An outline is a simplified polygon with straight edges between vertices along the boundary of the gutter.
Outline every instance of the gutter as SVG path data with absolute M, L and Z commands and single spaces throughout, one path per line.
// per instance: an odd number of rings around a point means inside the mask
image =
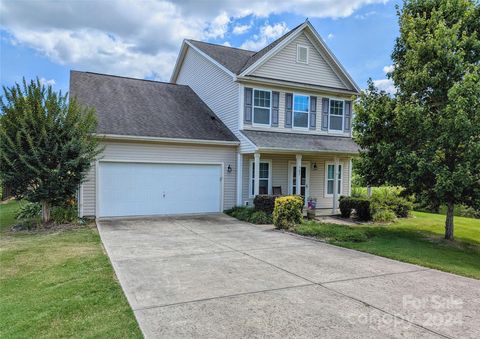
M 93 133 L 94 137 L 101 138 L 106 140 L 123 141 L 134 141 L 147 142 L 170 143 L 179 143 L 194 144 L 215 145 L 232 146 L 236 146 L 241 145 L 239 141 L 208 140 L 200 139 L 175 138 L 161 137 L 137 136 L 123 135 L 109 134 L 105 134 Z

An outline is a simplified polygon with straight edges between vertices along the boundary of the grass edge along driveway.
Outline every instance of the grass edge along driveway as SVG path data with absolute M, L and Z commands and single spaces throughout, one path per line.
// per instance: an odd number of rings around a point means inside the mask
M 13 222 L 19 202 L 13 200 L 0 205 L 0 320 L 0 337 L 7 338 L 48 337 L 106 337 L 141 338 L 142 336 L 132 311 L 121 289 L 107 256 L 104 252 L 96 229 L 93 225 L 67 230 L 34 234 L 24 233 L 13 234 L 8 232 Z
M 413 218 L 401 219 L 395 223 L 388 225 L 363 225 L 349 226 L 326 224 L 312 221 L 308 221 L 296 227 L 293 232 L 322 239 L 332 244 L 398 260 L 473 278 L 480 279 L 480 220 L 471 218 L 455 217 L 455 233 L 456 239 L 452 242 L 443 239 L 444 225 L 444 215 L 418 212 L 413 212 Z

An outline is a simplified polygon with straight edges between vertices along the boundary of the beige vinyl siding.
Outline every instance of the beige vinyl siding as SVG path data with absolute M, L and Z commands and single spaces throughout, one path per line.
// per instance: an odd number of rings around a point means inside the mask
M 237 147 L 233 146 L 217 146 L 186 144 L 121 142 L 106 142 L 102 144 L 106 146 L 99 160 L 118 160 L 147 162 L 149 161 L 156 162 L 213 163 L 224 163 L 224 174 L 223 178 L 224 190 L 224 195 L 223 199 L 225 209 L 232 207 L 236 204 L 236 161 Z M 95 175 L 96 171 L 95 166 L 93 166 L 81 188 L 81 194 L 82 200 L 80 206 L 84 216 L 95 216 L 96 206 L 96 184 Z M 228 174 L 227 169 L 230 164 L 232 168 L 232 172 Z
M 287 45 L 271 58 L 253 72 L 251 75 L 269 78 L 310 84 L 338 88 L 349 89 L 333 69 L 326 61 L 324 56 L 320 54 L 318 50 L 307 37 L 303 31 L 300 35 Z M 308 46 L 308 64 L 297 63 L 297 44 Z
M 342 95 L 337 95 L 327 94 L 320 92 L 307 91 L 289 90 L 288 88 L 280 87 L 270 87 L 249 85 L 245 85 L 245 87 L 258 88 L 274 91 L 279 91 L 280 94 L 279 99 L 279 122 L 278 127 L 265 127 L 249 125 L 244 125 L 243 129 L 254 130 L 274 131 L 279 132 L 312 134 L 321 135 L 333 135 L 350 136 L 350 133 L 334 133 L 321 130 L 322 108 L 322 98 L 327 98 L 343 100 L 352 100 L 352 96 Z M 289 93 L 312 96 L 317 96 L 316 123 L 316 127 L 314 130 L 310 129 L 297 129 L 293 127 L 285 128 L 285 93 Z M 242 153 L 249 153 L 242 149 L 241 150 Z M 241 111 L 243 112 L 243 107 Z
M 195 92 L 212 110 L 225 124 L 233 133 L 238 134 L 239 126 L 239 84 L 233 81 L 233 78 L 224 71 L 198 52 L 192 48 L 188 47 L 185 57 L 176 82 L 182 84 L 190 86 Z
M 334 155 L 304 155 L 301 160 L 310 162 L 310 173 L 309 196 L 317 199 L 317 208 L 332 208 L 333 197 L 325 197 L 325 162 L 334 161 Z M 272 186 L 281 186 L 283 195 L 289 194 L 288 171 L 289 163 L 297 161 L 294 154 L 261 154 L 261 160 L 271 160 L 272 164 Z M 250 185 L 250 163 L 253 159 L 253 155 L 244 155 L 243 166 L 242 197 L 242 205 L 247 200 L 251 205 L 253 201 L 249 193 Z M 350 191 L 349 173 L 350 157 L 344 156 L 339 156 L 340 163 L 343 165 L 342 172 L 342 195 L 348 195 Z M 313 165 L 316 161 L 317 167 L 315 171 Z

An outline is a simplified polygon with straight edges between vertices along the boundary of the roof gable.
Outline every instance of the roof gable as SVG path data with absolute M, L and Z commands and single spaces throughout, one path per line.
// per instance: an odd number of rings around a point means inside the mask
M 347 82 L 339 76 L 338 72 L 326 61 L 325 53 L 320 50 L 312 41 L 312 37 L 306 32 L 300 32 L 296 38 L 291 41 L 258 67 L 252 71 L 248 75 L 295 82 L 304 83 L 334 88 L 349 89 L 354 89 L 348 87 Z M 307 47 L 308 51 L 308 63 L 301 63 L 297 62 L 297 46 Z
M 361 92 L 358 86 L 330 50 L 308 20 L 306 21 L 257 52 L 208 43 L 192 40 L 184 40 L 183 44 L 170 81 L 175 82 L 183 62 L 188 47 L 194 48 L 212 62 L 221 68 L 235 79 L 237 75 L 242 76 L 254 75 L 255 71 L 280 52 L 294 40 L 303 34 L 315 48 L 310 53 L 316 52 L 323 61 L 316 62 L 328 65 L 330 68 L 329 74 L 335 86 L 326 86 L 341 89 L 347 89 L 354 92 Z M 301 82 L 290 77 L 285 81 Z M 307 83 L 315 84 L 308 80 Z

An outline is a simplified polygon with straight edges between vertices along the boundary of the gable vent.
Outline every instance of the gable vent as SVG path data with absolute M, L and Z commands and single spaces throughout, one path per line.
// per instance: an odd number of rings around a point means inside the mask
M 297 45 L 297 62 L 302 63 L 308 63 L 308 46 L 301 45 Z

